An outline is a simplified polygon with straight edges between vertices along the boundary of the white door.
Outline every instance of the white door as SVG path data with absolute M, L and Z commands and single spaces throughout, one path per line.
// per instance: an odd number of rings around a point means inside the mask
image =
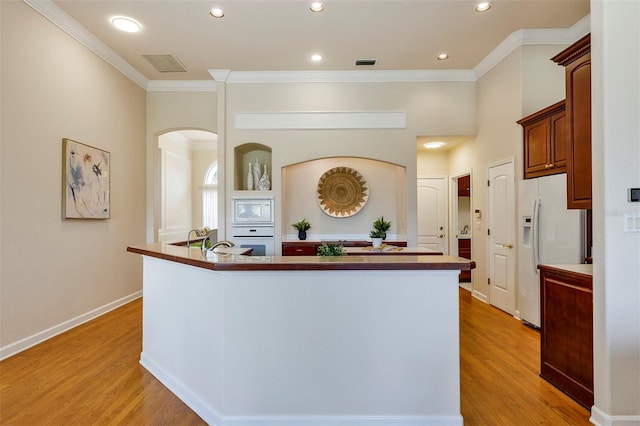
M 488 167 L 489 182 L 488 228 L 489 290 L 489 298 L 490 304 L 504 311 L 513 315 L 515 311 L 516 292 L 515 287 L 515 237 L 514 220 L 515 210 L 514 187 L 514 171 L 513 160 Z
M 440 251 L 444 254 L 448 254 L 447 245 L 447 219 L 448 215 L 447 206 L 447 177 L 429 177 L 427 178 L 418 178 L 417 189 L 417 208 L 418 216 L 417 220 L 418 238 L 418 246 L 432 249 Z

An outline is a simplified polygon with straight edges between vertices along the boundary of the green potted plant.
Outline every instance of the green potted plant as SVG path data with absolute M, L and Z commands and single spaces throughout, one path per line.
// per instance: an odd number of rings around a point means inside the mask
M 391 221 L 386 221 L 383 216 L 382 216 L 373 221 L 373 229 L 371 230 L 369 235 L 372 240 L 372 244 L 374 248 L 378 248 L 382 245 L 382 241 L 386 238 L 386 232 L 390 229 L 391 225 Z
M 298 230 L 298 236 L 299 240 L 306 240 L 307 234 L 306 236 L 306 231 L 311 228 L 311 224 L 305 219 L 307 218 L 303 218 L 303 219 L 297 222 L 292 224 L 293 227 Z
M 318 247 L 317 252 L 318 256 L 343 256 L 347 254 L 342 244 L 326 243 L 322 243 L 322 245 Z

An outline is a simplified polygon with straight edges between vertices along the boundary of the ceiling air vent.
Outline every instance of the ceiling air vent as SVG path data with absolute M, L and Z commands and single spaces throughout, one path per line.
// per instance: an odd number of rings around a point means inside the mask
M 358 66 L 372 66 L 376 65 L 377 61 L 376 59 L 356 59 L 355 61 L 355 65 Z
M 157 71 L 162 73 L 171 72 L 186 72 L 186 70 L 180 61 L 171 54 L 156 54 L 154 55 L 142 55 Z

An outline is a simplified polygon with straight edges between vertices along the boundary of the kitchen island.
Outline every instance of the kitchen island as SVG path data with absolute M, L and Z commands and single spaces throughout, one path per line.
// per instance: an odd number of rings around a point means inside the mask
M 460 407 L 458 272 L 475 267 L 472 261 L 452 256 L 397 255 L 391 256 L 342 256 L 338 257 L 209 255 L 204 259 L 199 249 L 159 244 L 148 244 L 127 249 L 143 256 L 143 348 L 140 363 L 211 425 L 463 425 Z

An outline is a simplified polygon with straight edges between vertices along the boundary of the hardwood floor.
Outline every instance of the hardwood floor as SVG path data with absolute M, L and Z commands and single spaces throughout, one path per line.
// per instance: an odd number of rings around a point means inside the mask
M 142 330 L 141 325 L 142 304 L 140 299 L 14 356 L 0 363 L 0 424 L 10 426 L 61 425 L 201 425 L 205 423 L 138 363 L 141 347 Z M 466 425 L 588 425 L 589 412 L 539 377 L 539 335 L 510 316 L 471 297 L 468 291 L 460 290 L 461 350 L 461 409 Z

